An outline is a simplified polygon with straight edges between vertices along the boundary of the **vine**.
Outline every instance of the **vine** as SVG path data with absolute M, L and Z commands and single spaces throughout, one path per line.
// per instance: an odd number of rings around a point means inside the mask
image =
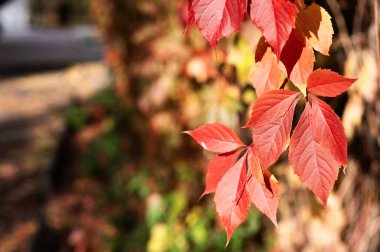
M 315 58 L 314 50 L 328 56 L 332 40 L 333 30 L 330 16 L 322 7 L 315 3 L 306 4 L 303 0 L 189 0 L 188 8 L 189 16 L 187 26 L 196 25 L 203 35 L 214 48 L 220 38 L 227 37 L 239 30 L 240 25 L 245 16 L 249 17 L 263 35 L 258 42 L 252 74 L 252 82 L 258 97 L 253 106 L 251 117 L 244 127 L 250 127 L 252 134 L 252 144 L 246 146 L 231 129 L 220 123 L 206 124 L 194 130 L 185 131 L 205 149 L 218 154 L 209 163 L 206 178 L 206 187 L 202 196 L 215 192 L 214 200 L 217 212 L 227 232 L 227 245 L 235 228 L 245 220 L 251 202 L 277 226 L 276 215 L 279 197 L 279 189 L 277 181 L 268 169 L 277 161 L 282 153 L 289 147 L 289 160 L 294 172 L 300 179 L 322 202 L 325 207 L 341 167 L 347 165 L 347 140 L 340 120 L 331 107 L 317 96 L 334 97 L 346 91 L 357 80 L 345 77 L 326 69 L 313 70 Z M 291 136 L 292 123 L 295 109 L 299 102 L 304 102 L 304 109 L 300 119 Z M 297 87 L 298 91 L 284 90 L 288 81 Z

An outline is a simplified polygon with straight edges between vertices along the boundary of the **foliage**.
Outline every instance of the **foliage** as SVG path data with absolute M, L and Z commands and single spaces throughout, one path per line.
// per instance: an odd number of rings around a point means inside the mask
M 245 127 L 252 127 L 252 145 L 245 146 L 236 135 L 228 127 L 218 123 L 206 124 L 192 131 L 187 131 L 204 149 L 219 154 L 210 163 L 207 174 L 205 194 L 216 191 L 214 199 L 217 211 L 227 232 L 227 244 L 236 227 L 242 223 L 246 218 L 250 202 L 270 218 L 275 225 L 279 193 L 278 186 L 274 176 L 269 173 L 268 168 L 276 162 L 284 150 L 289 146 L 289 160 L 294 171 L 305 185 L 319 197 L 326 207 L 328 197 L 338 176 L 339 168 L 347 164 L 347 142 L 340 119 L 328 105 L 315 96 L 335 97 L 348 89 L 357 80 L 343 77 L 329 70 L 319 69 L 313 72 L 314 56 L 313 49 L 327 55 L 331 44 L 333 31 L 329 14 L 317 4 L 306 5 L 303 1 L 275 0 L 231 0 L 223 1 L 201 0 L 190 0 L 188 6 L 189 15 L 187 26 L 195 24 L 212 46 L 216 46 L 217 41 L 223 37 L 228 37 L 238 30 L 245 15 L 249 16 L 263 35 L 257 46 L 252 81 L 257 93 L 258 98 L 254 104 L 251 117 Z M 294 111 L 299 100 L 304 100 L 304 111 L 290 138 Z M 300 91 L 284 90 L 291 85 Z

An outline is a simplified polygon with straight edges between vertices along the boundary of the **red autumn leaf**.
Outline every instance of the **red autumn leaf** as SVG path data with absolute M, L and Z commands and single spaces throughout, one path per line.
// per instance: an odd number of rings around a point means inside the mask
M 318 69 L 311 74 L 308 78 L 307 83 L 307 90 L 312 93 L 323 96 L 328 97 L 334 97 L 346 91 L 357 79 L 347 78 L 338 74 L 327 69 Z
M 296 26 L 307 38 L 310 45 L 316 50 L 326 55 L 329 55 L 329 50 L 332 43 L 332 36 L 334 32 L 333 29 L 330 15 L 320 6 L 314 3 L 311 4 L 311 5 L 304 8 L 301 8 L 296 20 Z
M 205 195 L 210 193 L 215 192 L 216 189 L 218 184 L 227 171 L 231 168 L 237 159 L 241 151 L 236 151 L 232 153 L 228 153 L 220 154 L 212 159 L 209 164 L 207 169 L 206 182 L 206 187 L 203 193 L 200 198 L 201 198 Z
M 278 206 L 279 194 L 279 188 L 278 184 L 272 175 L 268 172 L 263 174 L 259 163 L 255 156 L 251 152 L 248 156 L 248 163 L 250 176 L 247 182 L 246 189 L 250 197 L 252 203 L 273 222 L 274 225 L 277 226 L 277 220 L 276 215 Z
M 191 136 L 205 149 L 212 152 L 221 153 L 226 153 L 231 152 L 241 147 L 245 146 L 234 132 L 226 126 L 222 124 L 218 123 L 214 123 L 210 124 L 206 124 L 194 130 L 184 132 Z
M 323 147 L 328 149 L 335 159 L 341 163 L 341 165 L 347 165 L 347 140 L 345 135 L 343 126 L 339 118 L 331 108 L 330 106 L 323 101 L 311 95 L 309 95 L 312 102 L 312 107 L 311 111 L 312 121 L 313 134 L 315 138 Z
M 266 93 L 261 97 L 257 101 L 253 109 L 251 121 L 261 122 L 252 125 L 252 132 L 253 148 L 257 157 L 260 161 L 261 167 L 265 171 L 274 163 L 277 161 L 281 154 L 288 146 L 294 111 L 296 105 L 299 98 L 299 93 L 291 91 L 279 90 L 268 93 Z M 259 113 L 261 109 L 265 110 L 270 109 L 277 109 L 276 113 L 271 113 L 267 115 L 272 117 L 268 117 L 263 113 Z
M 242 13 L 243 17 L 241 18 L 244 19 L 244 15 L 249 13 L 247 13 L 248 0 L 238 0 L 240 3 L 240 9 Z
M 281 117 L 284 116 L 287 111 L 291 106 L 299 93 L 297 92 L 286 90 L 271 90 L 266 92 L 258 99 L 256 101 L 252 110 L 251 118 L 244 127 L 256 127 L 266 125 L 272 123 L 277 120 Z
M 215 196 L 214 201 L 216 206 L 216 210 L 221 219 L 227 233 L 227 244 L 228 244 L 232 234 L 237 226 L 239 226 L 246 218 L 249 206 L 249 197 L 247 191 L 245 190 L 246 180 L 246 158 L 247 154 L 246 154 L 238 160 L 235 164 L 223 177 L 219 183 L 217 187 Z
M 294 66 L 291 72 L 289 79 L 291 81 L 304 93 L 306 92 L 307 78 L 308 80 L 309 75 L 313 72 L 313 68 L 315 59 L 314 53 L 311 47 L 307 46 L 306 45 L 303 49 L 299 59 Z
M 188 0 L 187 11 L 188 9 L 187 18 L 187 22 L 185 30 L 187 30 L 190 26 L 194 24 L 195 20 L 195 17 L 193 9 L 193 0 Z
M 295 173 L 297 174 L 303 183 L 321 199 L 325 207 L 326 207 L 328 197 L 332 190 L 338 175 L 340 165 L 338 161 L 336 161 L 332 154 L 317 141 L 315 133 L 313 130 L 313 124 L 319 124 L 318 121 L 312 121 L 319 118 L 312 118 L 312 112 L 309 103 L 306 103 L 305 109 L 295 129 L 290 142 L 289 153 L 289 160 Z
M 297 9 L 295 4 L 287 0 L 252 0 L 250 7 L 250 16 L 252 20 L 256 25 L 262 32 L 267 41 L 272 47 L 276 55 L 280 56 L 282 50 L 285 44 L 288 39 L 292 29 L 295 25 L 295 21 L 297 13 Z
M 282 51 L 280 58 L 281 61 L 285 66 L 287 72 L 287 76 L 290 77 L 294 67 L 300 59 L 304 48 L 306 47 L 306 40 L 303 34 L 300 33 L 297 29 L 293 29 Z
M 315 58 L 313 49 L 328 55 L 332 40 L 333 31 L 329 14 L 322 8 L 314 3 L 307 5 L 301 0 L 189 0 L 188 13 L 189 11 L 188 25 L 195 24 L 201 31 L 204 37 L 214 46 L 220 38 L 229 36 L 238 30 L 246 12 L 263 34 L 257 46 L 255 56 L 256 64 L 253 69 L 252 81 L 259 97 L 254 105 L 251 117 L 246 126 L 252 127 L 252 145 L 240 159 L 241 153 L 248 148 L 229 128 L 219 123 L 207 124 L 195 130 L 186 132 L 190 135 L 205 149 L 220 154 L 211 160 L 206 177 L 206 187 L 203 195 L 216 191 L 215 198 L 216 209 L 227 232 L 227 245 L 236 227 L 246 219 L 250 201 L 276 224 L 276 214 L 279 196 L 279 188 L 276 180 L 267 170 L 279 157 L 289 144 L 290 134 L 295 106 L 301 96 L 299 92 L 277 90 L 281 84 L 281 71 L 285 72 L 288 80 L 292 81 L 306 96 L 306 90 L 310 93 L 308 102 L 290 141 L 289 159 L 294 171 L 312 192 L 320 198 L 325 206 L 337 178 L 340 166 L 347 164 L 347 141 L 344 134 L 344 130 L 339 118 L 327 104 L 313 95 L 333 97 L 347 90 L 357 80 L 343 77 L 329 70 L 317 70 L 312 72 Z
M 194 23 L 200 30 L 203 35 L 210 43 L 215 48 L 217 41 L 223 37 L 229 37 L 230 35 L 238 30 L 243 19 L 246 8 L 245 0 L 191 0 L 189 3 L 189 17 L 188 26 Z
M 279 67 L 279 64 L 275 56 L 272 52 L 270 48 L 267 48 L 267 50 L 260 62 L 257 62 L 254 66 L 252 70 L 252 82 L 258 96 L 259 96 L 265 91 L 273 89 L 278 89 L 281 85 L 281 71 Z
M 256 47 L 255 56 L 255 62 L 257 62 L 261 61 L 263 57 L 267 50 L 270 46 L 266 41 L 264 36 L 262 36 L 259 41 Z

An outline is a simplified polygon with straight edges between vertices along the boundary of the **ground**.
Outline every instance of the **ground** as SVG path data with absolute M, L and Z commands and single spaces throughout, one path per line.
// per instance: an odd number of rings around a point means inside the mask
M 63 113 L 70 105 L 83 102 L 96 92 L 106 87 L 110 81 L 107 67 L 101 62 L 79 64 L 62 70 L 18 76 L 0 80 L 0 203 L 0 252 L 23 250 L 30 246 L 30 239 L 37 231 L 41 216 L 39 204 L 48 205 L 49 195 L 54 191 L 52 181 L 51 170 L 55 164 L 56 153 L 66 131 Z

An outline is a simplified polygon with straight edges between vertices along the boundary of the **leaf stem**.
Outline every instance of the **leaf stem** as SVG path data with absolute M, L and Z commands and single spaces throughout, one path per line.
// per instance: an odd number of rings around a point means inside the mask
M 287 79 L 289 78 L 285 78 L 282 84 L 279 89 L 284 89 L 289 80 Z

